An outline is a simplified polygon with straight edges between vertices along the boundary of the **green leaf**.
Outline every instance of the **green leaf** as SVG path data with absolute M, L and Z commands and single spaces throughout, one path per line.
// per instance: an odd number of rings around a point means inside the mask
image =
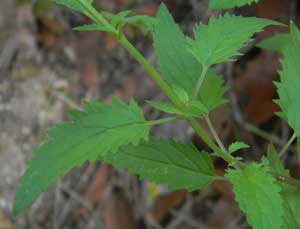
M 118 150 L 120 146 L 130 144 L 128 143 L 138 144 L 140 140 L 147 139 L 149 128 L 144 118 L 141 110 L 133 100 L 127 105 L 117 99 L 113 99 L 111 106 L 96 102 L 84 104 L 84 111 L 71 110 L 70 115 L 71 120 L 65 124 L 61 124 L 48 132 L 50 140 L 38 148 L 33 157 L 29 162 L 26 172 L 21 178 L 19 187 L 15 197 L 14 210 L 15 214 L 18 214 L 27 207 L 31 205 L 41 193 L 47 189 L 49 185 L 68 172 L 75 166 L 79 166 L 86 161 L 94 162 L 100 155 L 114 154 Z
M 192 101 L 187 104 L 181 109 L 174 106 L 173 104 L 156 101 L 147 101 L 147 103 L 151 105 L 153 107 L 164 112 L 172 114 L 176 114 L 184 116 L 193 117 L 199 117 L 208 113 L 208 111 L 203 104 L 198 101 Z
M 281 196 L 283 200 L 284 215 L 283 220 L 284 218 L 284 222 L 281 228 L 282 229 L 293 229 L 300 228 L 300 193 L 299 189 L 296 188 L 292 186 L 286 184 L 282 184 L 282 189 Z
M 123 26 L 127 25 L 139 28 L 142 32 L 145 36 L 146 35 L 153 32 L 155 23 L 155 18 L 145 15 L 138 15 L 130 16 L 131 13 L 132 15 L 132 11 L 126 10 L 128 11 L 122 11 L 117 14 L 112 14 L 108 12 L 103 11 L 102 14 L 115 26 Z
M 106 16 L 114 26 L 123 25 L 125 24 L 126 17 L 130 15 L 133 12 L 129 10 L 125 10 L 127 11 L 122 11 L 116 14 L 112 14 L 108 12 L 105 13 Z
M 267 168 L 263 168 L 260 164 L 253 163 L 246 168 L 242 171 L 232 170 L 233 169 L 228 170 L 226 176 L 230 181 L 233 185 L 233 189 L 235 196 L 240 208 L 246 215 L 248 223 L 255 229 L 280 229 L 283 223 L 283 211 L 282 200 L 280 194 L 280 187 L 276 183 L 275 179 L 268 173 Z
M 278 34 L 276 35 L 275 35 L 270 38 L 264 40 L 260 42 L 256 45 L 257 47 L 271 51 L 276 51 L 274 52 L 282 53 L 285 47 L 289 41 L 290 38 L 288 34 Z
M 210 0 L 209 7 L 211 9 L 228 9 L 236 7 L 240 7 L 248 4 L 249 5 L 253 3 L 257 3 L 260 1 L 258 0 Z
M 287 119 L 290 125 L 294 130 L 297 134 L 299 137 L 300 135 L 300 100 L 296 100 L 294 98 L 289 106 L 287 115 Z
M 226 14 L 223 16 L 219 16 L 219 18 L 213 17 L 210 18 L 208 25 L 205 25 L 201 23 L 195 26 L 194 33 L 195 40 L 188 38 L 189 47 L 188 49 L 203 66 L 209 66 L 220 63 L 230 61 L 234 56 L 241 55 L 239 51 L 241 48 L 251 41 L 251 37 L 256 33 L 261 31 L 265 27 L 271 25 L 283 25 L 279 23 L 271 20 L 252 17 L 243 17 Z
M 290 176 L 289 170 L 285 169 L 283 163 L 281 159 L 280 161 L 279 155 L 273 144 L 268 145 L 267 156 L 262 158 L 262 161 L 264 165 L 269 167 L 271 172 L 281 175 L 286 176 Z
M 109 163 L 118 168 L 126 168 L 129 172 L 140 175 L 141 179 L 146 179 L 159 184 L 167 184 L 170 189 L 186 189 L 189 191 L 207 187 L 214 179 L 214 168 L 210 156 L 205 152 L 199 152 L 193 144 L 183 144 L 177 143 L 171 140 L 167 141 L 159 140 L 151 140 L 147 142 L 142 142 L 136 146 L 129 145 L 120 148 L 118 153 L 107 155 L 101 159 L 108 163 Z
M 151 34 L 152 34 L 154 30 L 155 20 L 156 22 L 155 18 L 145 15 L 137 15 L 135 16 L 134 16 L 126 18 L 125 23 L 128 25 L 133 26 L 139 28 L 144 35 Z
M 198 63 L 196 59 L 187 48 L 187 42 L 185 36 L 179 27 L 174 21 L 168 10 L 164 4 L 162 4 L 159 9 L 156 19 L 155 31 L 153 36 L 158 65 L 163 78 L 170 85 L 180 85 L 188 94 L 191 98 L 193 94 L 195 86 L 202 71 L 202 66 Z M 222 97 L 227 88 L 223 87 L 223 80 L 218 76 L 214 70 L 210 69 L 201 87 L 198 98 L 202 104 L 210 110 L 226 102 Z
M 281 112 L 278 113 L 279 116 L 285 120 L 286 120 L 290 127 L 294 129 L 298 136 L 300 135 L 300 115 L 299 117 L 300 109 L 300 67 L 299 63 L 300 57 L 300 32 L 296 26 L 292 24 L 291 29 L 290 42 L 286 46 L 283 52 L 282 69 L 279 73 L 280 73 L 280 82 L 275 83 L 277 87 L 277 92 L 279 96 L 279 99 L 274 101 L 281 107 Z
M 231 154 L 241 149 L 249 148 L 250 146 L 242 142 L 237 141 L 237 142 L 232 143 L 229 147 L 229 153 Z
M 80 26 L 73 28 L 73 30 L 78 31 L 102 31 L 112 33 L 116 33 L 116 30 L 111 27 L 107 27 L 102 25 L 96 24 L 91 24 L 87 25 Z
M 61 5 L 62 5 L 69 8 L 82 13 L 85 13 L 85 10 L 79 2 L 78 0 L 54 0 L 55 3 Z M 94 3 L 93 2 L 93 0 L 84 0 L 90 4 Z
M 189 100 L 189 96 L 187 92 L 181 87 L 177 85 L 173 85 L 172 88 L 174 92 L 182 103 L 187 103 Z
M 214 70 L 211 69 L 205 79 L 202 85 L 201 86 L 200 91 L 198 97 L 199 101 L 205 106 L 208 111 L 210 111 L 221 105 L 222 105 L 228 102 L 228 100 L 223 98 L 223 96 L 228 89 L 228 87 L 224 86 L 224 82 L 221 78 L 221 77 L 216 74 Z
M 201 68 L 194 57 L 186 50 L 186 45 L 185 36 L 179 27 L 174 21 L 171 15 L 165 5 L 161 4 L 156 17 L 156 22 L 155 29 L 153 37 L 154 41 L 154 45 L 157 57 L 158 66 L 164 79 L 171 85 L 179 85 L 187 91 L 190 95 L 194 88 L 197 80 L 201 73 Z

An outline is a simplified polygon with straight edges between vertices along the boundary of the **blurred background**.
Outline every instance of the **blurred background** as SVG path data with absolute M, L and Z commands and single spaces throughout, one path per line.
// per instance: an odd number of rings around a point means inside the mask
M 234 201 L 230 185 L 219 180 L 210 187 L 204 190 L 188 193 L 182 190 L 171 192 L 165 186 L 141 181 L 135 176 L 103 164 L 86 164 L 82 167 L 74 169 L 42 195 L 32 207 L 16 218 L 12 216 L 13 197 L 18 185 L 18 179 L 24 171 L 27 160 L 31 158 L 34 149 L 46 139 L 46 130 L 65 120 L 67 109 L 81 107 L 83 100 L 98 100 L 109 102 L 112 94 L 126 101 L 134 96 L 145 112 L 147 119 L 163 118 L 163 114 L 142 103 L 146 98 L 159 100 L 165 98 L 158 88 L 145 72 L 111 36 L 101 32 L 73 32 L 71 28 L 89 22 L 84 16 L 64 8 L 52 5 L 50 0 L 0 0 L 0 228 L 57 229 L 90 229 L 94 228 L 117 229 L 167 228 L 234 229 L 250 228 Z M 248 159 L 259 160 L 266 151 L 267 143 L 272 141 L 279 149 L 290 136 L 290 131 L 286 124 L 273 114 L 279 109 L 272 101 L 277 95 L 272 81 L 278 79 L 279 55 L 259 49 L 254 45 L 259 41 L 280 32 L 286 32 L 287 28 L 271 27 L 256 36 L 254 41 L 243 50 L 244 55 L 235 62 L 215 66 L 230 88 L 226 96 L 230 99 L 230 103 L 217 109 L 211 116 L 217 130 L 225 144 L 229 145 L 234 139 L 242 140 L 253 147 L 249 150 L 245 150 L 240 153 Z M 299 21 L 300 3 L 296 0 L 263 0 L 257 5 L 244 7 L 231 12 L 237 14 L 275 19 L 287 24 L 291 20 Z M 223 12 L 208 10 L 208 0 L 166 0 L 165 2 L 176 20 L 187 34 L 191 34 L 194 23 L 200 21 L 206 22 L 211 15 L 216 15 Z M 155 15 L 161 0 L 94 0 L 97 8 L 112 12 L 116 12 L 127 9 L 132 9 L 139 14 Z M 152 133 L 156 138 L 175 138 L 185 142 L 191 141 L 201 149 L 206 149 L 205 144 L 197 138 L 185 122 L 177 122 L 153 128 Z M 150 36 L 144 36 L 138 29 L 128 28 L 126 32 L 129 38 L 145 55 L 155 65 L 155 57 Z M 292 151 L 285 158 L 285 165 L 291 170 L 292 176 L 300 178 L 296 159 Z M 215 160 L 216 172 L 221 176 L 226 166 L 223 161 Z

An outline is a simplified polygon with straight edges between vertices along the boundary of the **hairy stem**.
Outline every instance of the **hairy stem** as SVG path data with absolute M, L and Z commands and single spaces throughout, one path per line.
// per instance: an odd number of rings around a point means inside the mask
M 198 95 L 202 84 L 203 84 L 206 74 L 209 68 L 209 66 L 203 66 L 203 68 L 200 76 L 196 84 L 192 97 L 193 99 L 197 98 Z
M 287 143 L 286 143 L 279 153 L 278 157 L 279 155 L 279 159 L 280 158 L 285 154 L 290 146 L 294 141 L 297 137 L 297 135 L 298 134 L 294 133 Z

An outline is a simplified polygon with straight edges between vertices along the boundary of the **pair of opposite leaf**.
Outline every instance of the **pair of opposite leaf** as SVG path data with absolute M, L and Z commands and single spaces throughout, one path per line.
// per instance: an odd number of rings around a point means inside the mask
M 31 204 L 48 186 L 75 166 L 79 166 L 86 161 L 92 162 L 98 160 L 113 164 L 117 167 L 124 168 L 145 178 L 160 183 L 166 183 L 173 189 L 184 188 L 190 191 L 205 187 L 214 180 L 214 171 L 211 158 L 207 152 L 199 152 L 192 144 L 184 144 L 168 141 L 148 139 L 149 126 L 143 117 L 142 112 L 134 101 L 127 105 L 115 99 L 111 106 L 100 103 L 85 103 L 83 111 L 70 111 L 70 121 L 57 127 L 49 132 L 50 140 L 39 148 L 30 162 L 24 175 L 20 180 L 20 186 L 15 198 L 15 213 L 19 213 Z M 171 85 L 180 85 L 190 98 L 195 84 L 202 70 L 200 65 L 210 65 L 231 59 L 243 45 L 250 41 L 252 35 L 268 25 L 278 25 L 278 23 L 269 20 L 252 18 L 245 18 L 227 15 L 211 19 L 208 25 L 199 24 L 195 29 L 195 40 L 187 39 L 173 19 L 163 4 L 158 11 L 153 38 L 159 66 L 163 79 Z M 238 197 L 238 201 L 242 203 L 248 197 L 243 194 L 248 190 L 255 189 L 264 200 L 270 198 L 273 203 L 272 207 L 280 205 L 280 201 L 273 200 L 278 197 L 278 188 L 273 188 L 274 180 L 262 167 L 253 163 L 245 172 L 229 170 L 227 176 L 233 183 Z M 222 97 L 224 90 L 220 77 L 215 74 L 214 70 L 210 69 L 206 78 L 196 99 L 204 105 L 208 112 L 225 101 Z M 257 228 L 265 228 L 266 223 L 272 223 L 263 219 L 264 212 L 268 212 L 277 219 L 273 222 L 280 226 L 280 207 L 277 213 L 272 213 L 272 209 L 267 204 L 258 210 L 244 203 L 240 207 L 249 217 L 249 221 Z M 206 49 L 211 55 L 204 54 L 197 48 L 197 42 L 203 45 L 207 45 Z M 248 177 L 262 177 L 256 181 L 240 183 L 239 180 L 244 180 Z M 259 206 L 260 198 L 253 197 L 253 203 Z M 235 43 L 231 42 L 230 33 Z M 221 39 L 222 34 L 227 39 Z M 267 191 L 270 195 L 264 195 Z M 76 4 L 73 9 L 77 10 Z M 215 44 L 210 41 L 219 42 Z M 70 5 L 73 0 L 69 0 Z M 244 34 L 248 34 L 247 38 Z

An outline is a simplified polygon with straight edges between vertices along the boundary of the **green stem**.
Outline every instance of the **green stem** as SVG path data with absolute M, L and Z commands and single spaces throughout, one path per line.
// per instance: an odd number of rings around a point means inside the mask
M 195 119 L 188 117 L 186 119 L 198 135 L 213 151 L 216 155 L 224 160 L 228 163 L 231 164 L 235 164 L 240 168 L 242 169 L 246 167 L 246 165 L 239 161 L 231 155 L 227 153 L 222 151 L 208 136 Z
M 203 84 L 206 74 L 209 68 L 209 66 L 203 66 L 203 68 L 200 76 L 196 84 L 193 94 L 192 98 L 194 99 L 197 98 L 198 95 L 202 84 Z
M 213 126 L 213 125 L 208 115 L 205 115 L 204 118 L 206 122 L 207 123 L 210 130 L 218 145 L 223 152 L 227 153 L 227 149 L 226 148 L 222 142 L 215 129 Z
M 156 120 L 148 121 L 147 122 L 148 125 L 158 125 L 170 122 L 177 120 L 181 118 L 180 116 L 175 116 L 173 117 L 165 118 Z
M 181 102 L 179 100 L 176 95 L 166 82 L 162 80 L 161 76 L 158 73 L 154 68 L 144 57 L 126 38 L 125 36 L 121 36 L 119 40 L 120 44 L 126 49 L 145 69 L 153 79 L 166 94 L 170 99 L 176 106 L 182 106 Z
M 119 40 L 120 44 L 124 46 L 133 57 L 143 66 L 149 74 L 165 93 L 176 106 L 180 107 L 183 105 L 177 97 L 169 86 L 163 81 L 161 77 L 158 73 L 153 67 L 135 47 L 123 36 L 121 36 Z M 222 158 L 229 163 L 234 163 L 238 164 L 241 168 L 245 167 L 243 164 L 230 155 L 226 153 L 226 148 L 224 152 L 212 141 L 206 133 L 200 126 L 197 121 L 193 118 L 189 117 L 190 118 L 186 118 L 186 119 L 195 131 L 199 136 L 217 155 Z
M 214 152 L 219 151 L 220 151 L 219 147 L 210 139 L 206 133 L 200 126 L 196 120 L 194 118 L 188 117 L 186 119 L 198 135 Z
M 104 26 L 112 29 L 116 31 L 117 33 L 117 31 L 96 9 L 89 3 L 85 0 L 78 0 L 78 1 L 81 5 L 86 11 L 86 16 L 90 17 L 90 19 L 91 19 L 99 24 L 100 24 Z
M 298 134 L 294 133 L 287 143 L 286 143 L 279 153 L 278 157 L 279 155 L 279 159 L 280 158 L 285 154 L 290 146 L 294 141 L 297 137 L 297 135 Z

